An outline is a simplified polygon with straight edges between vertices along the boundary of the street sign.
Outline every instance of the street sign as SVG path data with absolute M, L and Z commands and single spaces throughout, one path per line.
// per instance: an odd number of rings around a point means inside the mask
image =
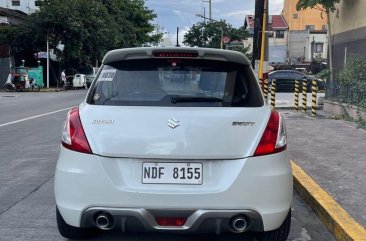
M 228 37 L 223 37 L 223 42 L 225 43 L 229 43 L 231 39 Z

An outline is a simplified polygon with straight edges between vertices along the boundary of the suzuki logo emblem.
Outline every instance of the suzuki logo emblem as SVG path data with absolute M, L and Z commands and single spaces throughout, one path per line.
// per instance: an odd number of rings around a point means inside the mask
M 172 128 L 173 129 L 174 129 L 179 126 L 180 126 L 179 121 L 173 118 L 172 118 L 168 120 L 168 126 Z

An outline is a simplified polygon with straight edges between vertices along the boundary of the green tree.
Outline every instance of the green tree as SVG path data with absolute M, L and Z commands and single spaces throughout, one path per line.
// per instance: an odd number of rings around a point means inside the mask
M 115 44 L 116 24 L 104 5 L 100 1 L 78 0 L 48 0 L 42 5 L 40 10 L 31 16 L 33 23 L 39 28 L 37 33 L 45 39 L 48 37 L 50 43 L 50 47 L 56 50 L 57 56 L 69 66 L 80 68 L 84 68 L 100 58 L 109 48 Z M 63 52 L 56 47 L 60 44 L 64 45 Z
M 101 0 L 102 4 L 107 8 L 109 13 L 113 18 L 118 27 L 117 28 L 118 33 L 117 40 L 117 47 L 134 47 L 141 46 L 144 44 L 152 44 L 156 45 L 160 40 L 163 34 L 150 34 L 156 29 L 150 22 L 157 17 L 153 10 L 149 10 L 145 5 L 145 0 Z
M 92 65 L 96 60 L 100 60 L 107 51 L 112 49 L 119 48 L 140 46 L 146 43 L 153 43 L 158 41 L 162 36 L 151 34 L 155 27 L 150 22 L 157 16 L 153 11 L 146 8 L 143 0 L 45 0 L 39 10 L 30 16 L 28 21 L 24 24 L 19 26 L 9 26 L 0 30 L 0 41 L 11 44 L 13 52 L 41 51 L 45 51 L 46 39 L 50 41 L 50 48 L 55 50 L 56 54 L 61 61 L 64 62 L 66 67 L 71 67 L 82 69 Z M 62 51 L 56 47 L 61 45 L 65 46 Z
M 218 21 L 208 21 L 207 23 L 203 22 L 199 22 L 196 24 L 194 24 L 184 36 L 184 40 L 183 42 L 185 45 L 192 46 L 215 48 L 220 48 L 221 42 L 221 36 L 230 38 L 230 42 L 235 41 L 240 41 L 248 38 L 249 34 L 243 27 L 237 28 L 232 27 L 232 25 L 227 23 L 223 20 Z
M 333 71 L 332 50 L 332 44 L 331 40 L 332 34 L 331 30 L 330 17 L 330 13 L 335 11 L 336 9 L 336 4 L 340 2 L 340 0 L 299 0 L 297 4 L 297 10 L 303 10 L 309 8 L 311 8 L 318 9 L 321 13 L 322 18 L 324 13 L 327 17 L 328 35 L 329 57 L 329 68 L 330 84 L 332 84 L 333 78 Z

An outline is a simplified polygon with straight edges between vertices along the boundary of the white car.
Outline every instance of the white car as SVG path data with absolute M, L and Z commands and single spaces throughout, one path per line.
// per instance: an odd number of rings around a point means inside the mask
M 245 232 L 254 232 L 259 241 L 286 241 L 290 229 L 292 193 L 292 173 L 286 149 L 287 143 L 284 119 L 266 104 L 247 58 L 242 53 L 226 50 L 195 48 L 133 48 L 110 51 L 106 56 L 84 102 L 69 112 L 62 133 L 62 144 L 55 175 L 55 192 L 58 228 L 62 236 L 73 239 L 82 238 L 93 234 L 93 229 L 98 228 L 103 230 L 118 229 L 124 232 L 136 231 L 193 233 L 197 232 L 218 233 L 232 232 L 239 235 Z
M 86 76 L 83 74 L 75 74 L 75 76 L 73 78 L 72 82 L 73 88 L 78 88 L 82 87 L 85 88 L 86 86 Z

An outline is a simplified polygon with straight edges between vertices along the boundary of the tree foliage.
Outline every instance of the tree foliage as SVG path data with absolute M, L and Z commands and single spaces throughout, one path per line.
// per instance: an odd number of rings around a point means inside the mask
M 184 40 L 183 42 L 185 45 L 192 46 L 215 48 L 220 48 L 222 30 L 223 32 L 223 36 L 230 38 L 230 42 L 235 41 L 240 41 L 247 38 L 249 34 L 243 27 L 237 28 L 232 27 L 232 25 L 227 23 L 223 20 L 215 21 L 201 22 L 194 24 L 184 36 Z
M 328 14 L 331 12 L 333 12 L 336 10 L 336 6 L 335 5 L 341 1 L 339 0 L 299 0 L 297 4 L 297 10 L 303 10 L 307 8 L 315 8 L 319 10 Z
M 328 58 L 329 66 L 329 84 L 332 85 L 333 79 L 334 78 L 333 71 L 333 62 L 332 57 L 333 59 L 331 36 L 332 38 L 331 30 L 330 17 L 330 13 L 335 11 L 336 9 L 336 4 L 340 2 L 342 0 L 298 0 L 297 6 L 297 10 L 303 10 L 308 8 L 312 8 L 317 9 L 321 11 L 321 16 L 323 19 L 323 13 L 325 13 L 327 18 L 328 32 L 328 36 L 329 60 Z
M 13 51 L 17 52 L 31 49 L 35 52 L 45 50 L 47 36 L 50 43 L 50 48 L 54 49 L 58 57 L 68 66 L 76 68 L 81 68 L 92 65 L 96 60 L 100 60 L 107 51 L 111 49 L 140 46 L 144 44 L 158 41 L 162 36 L 150 34 L 154 30 L 154 26 L 150 22 L 157 16 L 154 12 L 146 8 L 144 0 L 45 0 L 39 10 L 30 16 L 28 21 L 24 24 L 19 26 L 9 26 L 0 31 L 0 41 L 11 44 Z M 64 46 L 63 50 L 56 48 L 61 45 Z

